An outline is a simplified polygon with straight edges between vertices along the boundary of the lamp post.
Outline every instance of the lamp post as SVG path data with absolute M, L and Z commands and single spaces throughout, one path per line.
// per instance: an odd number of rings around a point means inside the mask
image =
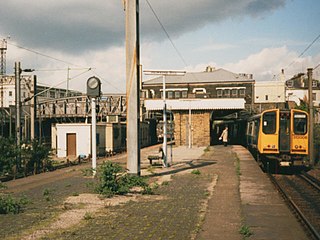
M 91 134 L 92 162 L 93 176 L 97 175 L 96 174 L 96 97 L 100 97 L 101 93 L 101 84 L 100 79 L 96 78 L 98 77 L 92 76 L 94 77 L 90 77 L 87 81 L 87 96 L 92 98 L 91 99 L 91 117 L 92 121 L 91 122 Z
M 166 100 L 166 76 L 184 76 L 186 73 L 186 71 L 166 70 L 144 70 L 146 71 L 142 71 L 147 75 L 161 75 L 162 77 L 163 87 L 162 91 L 163 89 L 163 146 L 162 148 L 163 152 L 163 156 L 164 166 L 167 167 L 168 167 L 167 155 L 167 118 L 166 107 L 167 109 Z

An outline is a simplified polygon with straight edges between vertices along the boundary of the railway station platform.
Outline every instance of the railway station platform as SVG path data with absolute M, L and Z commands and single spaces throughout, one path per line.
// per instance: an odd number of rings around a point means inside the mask
M 245 234 L 250 239 L 298 240 L 309 239 L 302 227 L 275 188 L 267 176 L 260 168 L 252 156 L 247 149 L 241 146 L 226 146 L 217 145 L 210 147 L 208 151 L 204 148 L 195 147 L 190 149 L 186 147 L 173 147 L 173 165 L 168 168 L 161 168 L 158 171 L 164 172 L 184 166 L 186 164 L 196 163 L 205 157 L 214 163 L 214 164 L 199 168 L 202 173 L 212 173 L 216 176 L 211 195 L 208 200 L 205 216 L 200 230 L 197 235 L 196 239 L 203 240 L 219 239 L 223 240 L 244 239 Z M 148 161 L 141 161 L 146 165 Z M 239 231 L 243 231 L 241 235 Z

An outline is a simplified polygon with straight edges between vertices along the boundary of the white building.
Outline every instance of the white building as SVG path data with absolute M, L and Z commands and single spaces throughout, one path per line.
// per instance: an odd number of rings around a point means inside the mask
M 68 123 L 64 124 L 58 124 L 52 125 L 52 149 L 55 149 L 58 158 L 64 158 L 66 157 L 75 158 L 81 155 L 88 156 L 91 154 L 91 124 L 81 123 Z M 96 137 L 97 149 L 97 155 L 104 155 L 108 152 L 113 152 L 122 150 L 123 146 L 123 136 L 122 125 L 119 123 L 97 123 L 97 133 Z
M 255 92 L 254 97 L 255 95 L 255 100 L 254 102 L 258 104 L 261 103 L 283 103 L 286 101 L 285 96 L 285 81 L 256 81 L 255 86 Z

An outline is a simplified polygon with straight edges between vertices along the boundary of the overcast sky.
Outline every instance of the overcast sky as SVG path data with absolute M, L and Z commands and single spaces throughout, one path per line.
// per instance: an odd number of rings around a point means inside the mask
M 141 63 L 144 69 L 178 69 L 190 71 L 203 71 L 207 65 L 239 73 L 252 73 L 257 81 L 276 79 L 283 67 L 288 78 L 297 73 L 306 71 L 307 67 L 316 67 L 320 62 L 320 40 L 316 41 L 300 58 L 299 56 L 320 33 L 320 0 L 157 0 L 148 0 L 163 24 L 179 52 L 177 53 L 160 26 L 145 0 L 140 0 L 141 36 Z M 11 0 L 1 2 L 0 15 L 0 39 L 9 37 L 7 53 L 7 73 L 12 75 L 15 61 L 20 61 L 23 68 L 35 68 L 39 83 L 52 86 L 64 81 L 59 87 L 66 87 L 66 79 L 70 77 L 70 88 L 85 91 L 86 81 L 90 76 L 95 75 L 101 78 L 104 93 L 125 92 L 125 13 L 123 9 L 123 0 L 79 0 L 57 1 L 42 0 L 36 1 Z M 319 75 L 320 67 L 315 71 L 315 75 Z

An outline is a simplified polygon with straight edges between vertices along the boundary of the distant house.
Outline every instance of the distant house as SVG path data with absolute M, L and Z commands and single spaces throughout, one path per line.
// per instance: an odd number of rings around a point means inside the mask
M 267 109 L 276 108 L 285 108 L 286 97 L 285 94 L 286 89 L 285 88 L 285 83 L 287 82 L 280 80 L 276 80 L 278 81 L 257 81 L 255 84 L 255 94 L 254 92 L 255 97 L 254 101 L 255 105 L 255 112 L 261 112 Z
M 309 94 L 308 93 L 309 84 L 308 83 L 308 79 L 307 75 L 303 73 L 299 73 L 290 79 L 286 81 L 286 98 L 289 103 L 292 102 L 299 106 L 300 105 L 302 101 L 309 101 L 308 98 Z M 320 106 L 320 81 L 313 78 L 312 83 L 312 94 L 313 104 L 314 108 L 318 110 L 315 115 L 315 122 L 318 123 L 320 122 L 320 114 L 319 110 Z
M 211 143 L 213 138 L 217 138 L 213 133 L 213 121 L 224 116 L 233 114 L 237 115 L 237 112 L 246 110 L 252 112 L 254 93 L 254 80 L 252 74 L 233 73 L 224 69 L 215 69 L 208 66 L 205 72 L 189 72 L 182 76 L 165 76 L 165 95 L 167 108 L 171 113 L 174 123 L 174 137 L 176 145 L 188 145 L 207 146 Z M 158 117 L 163 109 L 163 76 L 153 78 L 142 82 L 142 96 L 147 115 L 158 113 Z
M 290 79 L 286 81 L 286 95 L 287 101 L 293 101 L 298 105 L 300 105 L 301 100 L 308 100 L 308 80 L 307 75 L 303 73 L 299 73 Z M 313 95 L 313 102 L 315 107 L 320 107 L 320 81 L 318 80 L 313 79 L 312 83 Z

